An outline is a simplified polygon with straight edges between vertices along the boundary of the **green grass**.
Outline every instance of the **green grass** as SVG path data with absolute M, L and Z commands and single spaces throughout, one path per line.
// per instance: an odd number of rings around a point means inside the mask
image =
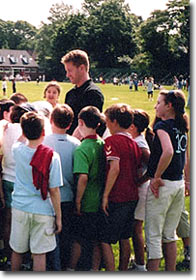
M 147 94 L 143 87 L 139 87 L 139 91 L 135 93 L 133 89 L 131 93 L 128 85 L 116 86 L 109 84 L 104 84 L 106 85 L 99 84 L 99 88 L 100 87 L 103 93 L 105 98 L 104 109 L 105 109 L 112 104 L 117 103 L 125 103 L 130 104 L 132 108 L 140 108 L 146 111 L 149 115 L 152 123 L 155 116 L 154 104 L 156 104 L 157 97 L 159 90 L 154 91 L 154 100 L 151 102 L 148 101 Z M 37 82 L 17 82 L 16 86 L 17 92 L 21 92 L 28 98 L 29 102 L 40 100 L 44 100 L 43 95 L 44 89 L 48 82 L 40 82 L 37 86 Z M 62 89 L 60 97 L 60 103 L 64 103 L 65 95 L 66 92 L 74 86 L 70 83 L 59 83 Z M 183 260 L 183 245 L 180 239 L 177 243 L 178 252 L 177 261 L 178 262 Z M 113 246 L 115 256 L 116 266 L 116 270 L 118 267 L 118 244 Z M 12 83 L 8 81 L 7 98 L 12 94 Z M 186 208 L 190 212 L 190 199 L 188 196 L 185 200 Z M 2 91 L 1 92 L 2 87 L 1 80 L 0 83 L 0 99 L 3 98 Z M 164 261 L 161 261 L 161 269 L 164 270 Z M 172 86 L 166 86 L 165 89 L 172 89 Z M 186 90 L 184 92 L 187 98 L 188 94 Z M 188 114 L 190 113 L 188 109 L 186 109 Z

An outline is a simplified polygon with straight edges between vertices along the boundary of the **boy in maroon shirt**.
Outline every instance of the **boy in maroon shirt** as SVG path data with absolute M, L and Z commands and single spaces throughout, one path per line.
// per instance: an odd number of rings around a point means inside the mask
M 102 245 L 103 255 L 106 266 L 106 270 L 115 271 L 114 257 L 111 245 L 119 241 L 120 243 L 120 257 L 119 270 L 127 270 L 130 254 L 130 248 L 129 239 L 132 235 L 132 231 L 134 219 L 134 213 L 138 198 L 138 191 L 136 183 L 138 175 L 137 171 L 139 167 L 141 159 L 141 152 L 135 141 L 133 140 L 131 136 L 127 131 L 133 120 L 133 113 L 129 105 L 123 104 L 115 104 L 105 110 L 106 119 L 106 123 L 112 135 L 105 140 L 105 150 L 107 162 L 107 175 L 105 188 L 102 203 L 102 207 L 105 214 L 105 223 L 101 230 L 100 237 Z

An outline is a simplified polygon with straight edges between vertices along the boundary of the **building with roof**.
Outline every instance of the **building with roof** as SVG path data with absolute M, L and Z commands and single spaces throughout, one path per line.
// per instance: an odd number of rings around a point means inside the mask
M 18 50 L 4 49 L 0 49 L 0 78 L 7 77 L 12 80 L 15 77 L 20 77 L 25 80 L 28 76 L 29 79 L 35 80 L 39 75 L 39 67 L 37 63 L 33 57 L 25 50 Z

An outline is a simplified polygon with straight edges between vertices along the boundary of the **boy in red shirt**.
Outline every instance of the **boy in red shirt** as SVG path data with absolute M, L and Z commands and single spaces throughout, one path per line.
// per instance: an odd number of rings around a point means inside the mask
M 102 228 L 100 237 L 102 243 L 103 255 L 106 266 L 106 270 L 114 271 L 115 269 L 114 257 L 111 245 L 119 241 L 120 243 L 120 257 L 119 270 L 128 270 L 128 265 L 130 253 L 130 248 L 129 239 L 132 235 L 132 231 L 134 219 L 134 213 L 138 199 L 138 191 L 136 183 L 137 181 L 137 171 L 139 167 L 141 158 L 141 152 L 135 141 L 133 140 L 131 136 L 127 131 L 133 120 L 133 113 L 129 105 L 123 104 L 115 104 L 105 110 L 106 119 L 106 123 L 112 135 L 105 140 L 105 150 L 107 161 L 107 175 L 105 188 L 102 203 L 102 207 L 105 214 L 105 223 Z

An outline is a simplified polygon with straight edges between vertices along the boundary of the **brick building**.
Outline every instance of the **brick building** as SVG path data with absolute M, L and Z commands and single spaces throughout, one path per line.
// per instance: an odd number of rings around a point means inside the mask
M 39 67 L 32 55 L 29 54 L 28 51 L 24 50 L 16 50 L 4 49 L 0 49 L 0 79 L 1 79 L 6 76 L 10 79 L 14 77 L 18 77 L 25 80 L 27 77 L 34 81 L 39 75 Z

